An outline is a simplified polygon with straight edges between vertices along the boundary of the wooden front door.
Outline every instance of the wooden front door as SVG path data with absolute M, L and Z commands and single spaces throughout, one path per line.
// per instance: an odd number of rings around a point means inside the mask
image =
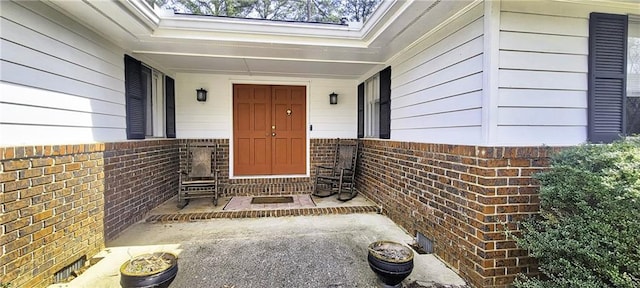
M 234 175 L 239 176 L 262 175 L 305 174 L 306 169 L 306 88 L 302 86 L 283 86 L 234 84 L 233 100 L 234 158 Z

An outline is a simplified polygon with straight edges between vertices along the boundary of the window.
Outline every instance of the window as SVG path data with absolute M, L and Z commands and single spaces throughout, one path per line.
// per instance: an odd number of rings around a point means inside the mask
M 155 94 L 152 76 L 152 71 L 148 66 L 143 65 L 141 70 L 144 88 L 144 94 L 145 118 L 145 136 L 153 136 L 153 110 L 152 108 L 154 103 L 153 99 Z
M 171 138 L 175 137 L 175 128 L 174 81 L 168 76 L 163 82 L 163 75 L 158 71 L 125 54 L 125 91 L 126 105 L 127 139 L 145 139 L 145 137 L 164 137 L 166 132 L 166 136 Z
M 165 118 L 163 78 L 162 73 L 152 68 L 142 64 L 142 75 L 145 88 L 145 136 L 148 137 L 163 137 L 165 129 L 164 128 L 165 124 L 163 120 Z
M 358 138 L 364 137 L 390 139 L 390 92 L 391 69 L 387 67 L 358 86 Z
M 640 133 L 640 118 L 639 99 L 640 83 L 638 76 L 640 66 L 638 48 L 640 44 L 640 23 L 634 20 L 629 21 L 628 15 L 620 15 L 597 13 L 591 13 L 590 17 L 589 38 L 589 107 L 588 140 L 592 142 L 611 142 L 622 136 Z
M 380 105 L 379 80 L 379 73 L 370 78 L 365 81 L 365 98 L 366 104 L 365 111 L 365 137 L 379 138 Z

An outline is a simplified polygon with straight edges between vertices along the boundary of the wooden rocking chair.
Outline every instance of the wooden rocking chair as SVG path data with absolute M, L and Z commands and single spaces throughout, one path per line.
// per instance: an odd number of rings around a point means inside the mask
M 357 192 L 355 188 L 355 178 L 358 149 L 358 142 L 355 140 L 342 140 L 338 139 L 335 150 L 333 166 L 316 166 L 316 180 L 313 195 L 320 197 L 326 197 L 338 193 L 338 200 L 345 201 L 350 200 L 356 196 Z
M 180 171 L 179 175 L 178 208 L 183 209 L 188 203 L 189 199 L 196 198 L 213 198 L 213 204 L 217 207 L 218 199 L 218 170 L 216 164 L 217 152 L 218 148 L 216 143 L 193 143 L 187 144 L 186 159 L 186 169 Z

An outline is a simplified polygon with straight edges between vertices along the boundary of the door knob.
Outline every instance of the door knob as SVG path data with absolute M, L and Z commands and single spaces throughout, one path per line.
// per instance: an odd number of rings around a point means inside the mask
M 274 137 L 276 136 L 276 133 L 274 132 L 272 132 L 271 136 Z

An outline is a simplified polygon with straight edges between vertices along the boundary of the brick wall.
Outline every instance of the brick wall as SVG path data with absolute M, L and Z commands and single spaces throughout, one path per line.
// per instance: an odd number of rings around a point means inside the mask
M 179 141 L 181 160 L 180 166 L 184 169 L 186 164 L 185 160 L 186 146 L 188 142 L 211 142 L 219 144 L 219 150 L 217 156 L 217 164 L 220 171 L 219 177 L 222 193 L 227 196 L 265 195 L 308 194 L 313 190 L 313 181 L 315 173 L 315 165 L 331 163 L 334 151 L 335 139 L 310 139 L 310 146 L 311 177 L 261 178 L 229 179 L 229 139 L 183 139 Z
M 538 212 L 539 206 L 536 181 L 530 176 L 548 166 L 549 155 L 560 148 L 536 147 L 484 147 L 417 143 L 371 140 L 362 140 L 357 185 L 359 191 L 383 207 L 384 213 L 397 223 L 412 233 L 421 232 L 434 242 L 435 253 L 475 287 L 507 287 L 514 279 L 517 273 L 536 273 L 536 264 L 503 233 L 505 226 L 514 232 L 518 229 L 516 222 Z
M 104 192 L 105 204 L 105 239 L 110 240 L 114 238 L 125 229 L 131 225 L 143 219 L 146 213 L 177 194 L 178 188 L 179 152 L 178 140 L 151 140 L 109 143 L 105 144 L 104 159 L 105 188 Z
M 148 140 L 103 144 L 0 148 L 0 196 L 2 233 L 0 237 L 0 265 L 3 276 L 0 281 L 13 283 L 15 287 L 42 287 L 52 282 L 54 273 L 82 256 L 90 257 L 104 247 L 104 241 L 116 236 L 130 225 L 142 219 L 147 212 L 176 194 L 181 151 L 189 140 Z M 358 190 L 383 207 L 385 214 L 412 233 L 421 232 L 434 241 L 436 254 L 476 287 L 506 287 L 518 272 L 529 273 L 535 271 L 535 264 L 503 234 L 503 222 L 512 230 L 517 230 L 516 222 L 538 210 L 537 185 L 530 175 L 547 167 L 549 154 L 557 149 L 534 147 L 484 147 L 426 144 L 362 139 L 357 180 Z M 335 139 L 312 139 L 310 143 L 311 157 L 311 177 L 252 179 L 229 179 L 229 141 L 225 139 L 208 139 L 221 145 L 218 161 L 223 189 L 228 195 L 247 195 L 309 193 L 313 187 L 314 165 L 331 163 Z
M 311 179 L 314 180 L 315 178 L 316 170 L 315 166 L 319 165 L 332 166 L 334 161 L 337 139 L 311 139 L 311 153 L 310 157 L 311 165 Z M 349 140 L 356 140 L 354 139 L 346 139 Z
M 12 283 L 12 287 L 42 287 L 52 283 L 54 273 L 85 255 L 92 255 L 104 248 L 103 219 L 103 195 L 104 187 L 103 144 L 84 145 L 38 146 L 0 148 L 0 206 L 1 211 L 0 218 L 1 231 L 0 242 L 0 270 L 2 283 Z

